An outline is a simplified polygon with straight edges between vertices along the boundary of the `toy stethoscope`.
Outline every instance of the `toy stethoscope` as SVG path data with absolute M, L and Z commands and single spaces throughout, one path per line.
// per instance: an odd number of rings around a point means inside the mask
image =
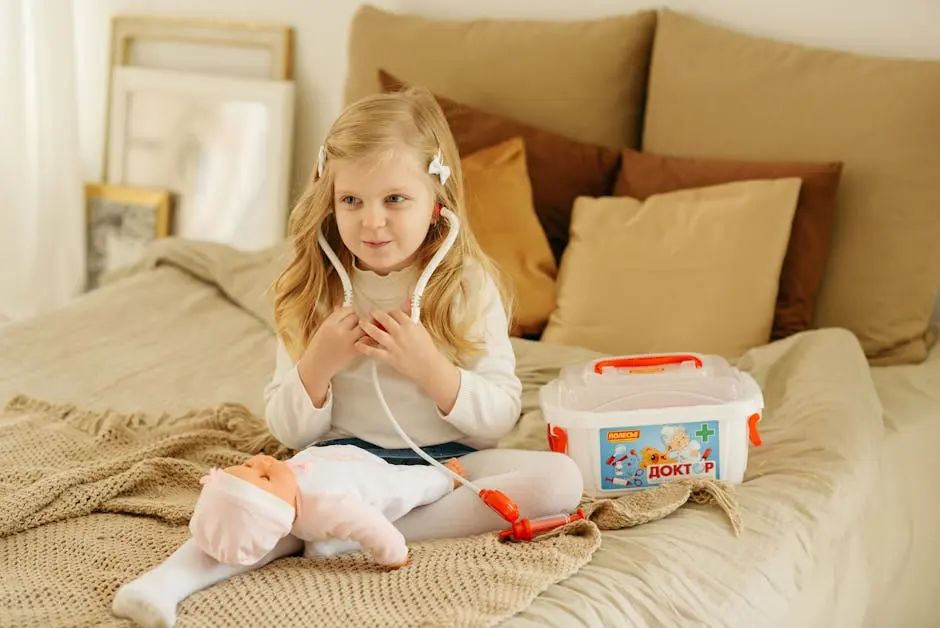
M 531 540 L 535 535 L 585 517 L 580 508 L 575 515 L 562 514 L 532 519 L 524 518 L 520 520 L 518 505 L 502 492 L 494 489 L 483 489 L 448 468 L 426 453 L 409 438 L 395 418 L 388 405 L 382 392 L 377 371 L 377 361 L 372 361 L 372 377 L 374 388 L 386 415 L 399 435 L 415 453 L 430 464 L 438 468 L 477 494 L 481 501 L 511 525 L 511 529 L 499 533 L 502 539 Z M 444 241 L 419 277 L 410 301 L 412 322 L 416 324 L 420 322 L 420 305 L 423 292 L 431 276 L 455 242 L 459 231 L 459 221 L 455 213 L 446 207 L 437 206 L 441 216 L 446 219 L 450 228 Z M 318 242 L 338 273 L 342 283 L 344 295 L 344 307 L 351 307 L 353 299 L 352 285 L 346 270 L 320 230 L 318 234 Z

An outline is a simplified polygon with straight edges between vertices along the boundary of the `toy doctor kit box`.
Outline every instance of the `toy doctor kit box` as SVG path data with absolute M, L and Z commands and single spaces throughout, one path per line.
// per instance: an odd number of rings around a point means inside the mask
M 763 395 L 755 380 L 718 356 L 689 353 L 619 356 L 563 368 L 557 378 L 540 389 L 540 404 L 547 427 L 550 448 L 573 458 L 582 470 L 585 492 L 595 497 L 614 496 L 633 490 L 656 486 L 674 479 L 702 477 L 741 483 L 747 464 L 749 444 L 761 445 L 757 425 L 763 409 Z

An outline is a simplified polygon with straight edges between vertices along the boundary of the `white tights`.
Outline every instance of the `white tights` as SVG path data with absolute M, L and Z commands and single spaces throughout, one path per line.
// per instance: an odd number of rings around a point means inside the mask
M 297 537 L 287 536 L 266 556 L 256 564 L 244 567 L 234 567 L 220 563 L 206 555 L 190 539 L 162 563 L 119 589 L 113 601 L 112 609 L 115 615 L 132 620 L 147 628 L 172 626 L 175 622 L 177 605 L 193 593 L 236 575 L 262 567 L 276 559 L 298 553 L 304 545 Z M 472 453 L 460 458 L 469 479 L 479 487 L 500 490 L 518 504 L 521 517 L 535 518 L 575 510 L 582 494 L 582 481 L 579 469 L 571 459 L 561 454 L 522 450 L 491 449 Z M 413 510 L 394 523 L 408 542 L 471 536 L 505 529 L 508 524 L 484 504 L 471 489 L 460 487 L 440 500 Z

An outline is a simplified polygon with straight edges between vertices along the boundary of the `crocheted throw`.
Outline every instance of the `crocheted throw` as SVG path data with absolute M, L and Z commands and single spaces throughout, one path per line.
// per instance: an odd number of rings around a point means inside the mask
M 237 464 L 260 451 L 283 459 L 293 453 L 273 440 L 262 421 L 239 405 L 225 405 L 177 416 L 151 416 L 82 410 L 19 396 L 10 401 L 0 419 L 0 619 L 0 626 L 127 625 L 109 612 L 116 588 L 162 561 L 188 538 L 187 526 L 199 489 L 198 479 L 211 467 Z M 732 490 L 722 483 L 677 483 L 614 500 L 586 500 L 584 506 L 590 517 L 528 543 L 502 543 L 493 535 L 412 544 L 412 563 L 406 568 L 389 573 L 357 553 L 329 559 L 285 558 L 192 595 L 179 607 L 179 625 L 288 625 L 305 616 L 318 626 L 402 625 L 490 626 L 524 609 L 541 592 L 585 566 L 601 543 L 601 529 L 626 528 L 666 516 L 688 501 L 715 502 L 727 512 L 736 530 L 740 529 Z

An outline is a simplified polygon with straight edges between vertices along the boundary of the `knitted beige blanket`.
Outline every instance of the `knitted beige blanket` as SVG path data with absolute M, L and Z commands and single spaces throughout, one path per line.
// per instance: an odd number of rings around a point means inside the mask
M 110 614 L 111 599 L 119 586 L 161 562 L 188 538 L 187 524 L 199 489 L 198 479 L 209 467 L 236 464 L 261 451 L 282 458 L 292 454 L 269 435 L 262 422 L 239 405 L 226 405 L 178 416 L 151 416 L 89 411 L 18 396 L 8 404 L 0 419 L 0 626 L 32 627 L 128 625 Z M 601 530 L 629 527 L 668 515 L 689 500 L 716 503 L 727 512 L 736 531 L 740 526 L 733 494 L 725 484 L 675 484 L 614 500 L 584 501 L 590 520 L 577 522 L 531 543 L 500 543 L 494 535 L 413 544 L 411 565 L 389 573 L 356 554 L 325 560 L 286 558 L 193 595 L 179 606 L 179 625 L 240 625 L 399 626 L 404 625 L 491 626 L 525 608 L 541 591 L 581 569 L 601 543 Z

